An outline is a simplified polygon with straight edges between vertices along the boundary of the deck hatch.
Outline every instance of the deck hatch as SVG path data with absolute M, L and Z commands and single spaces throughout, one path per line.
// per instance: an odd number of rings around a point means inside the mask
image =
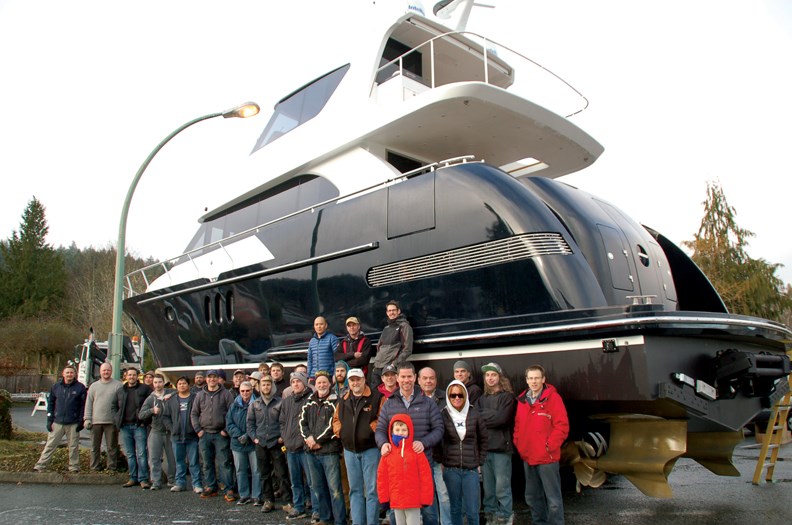
M 472 270 L 546 255 L 571 255 L 573 251 L 560 233 L 528 233 L 419 257 L 374 267 L 367 272 L 367 281 L 370 287 L 378 287 L 437 276 Z

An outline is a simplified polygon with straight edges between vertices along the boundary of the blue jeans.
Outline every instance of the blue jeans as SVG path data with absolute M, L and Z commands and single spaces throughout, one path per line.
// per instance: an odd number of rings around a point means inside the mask
M 479 479 L 477 469 L 469 469 L 444 467 L 443 476 L 449 493 L 452 525 L 462 525 L 464 513 L 468 525 L 479 525 L 480 496 Z
M 485 514 L 492 514 L 502 518 L 508 518 L 512 513 L 513 504 L 511 486 L 512 460 L 511 454 L 498 452 L 488 452 L 485 462 L 482 466 L 483 488 L 483 509 Z
M 308 462 L 311 475 L 311 487 L 319 502 L 319 520 L 330 523 L 332 516 L 336 525 L 346 525 L 346 509 L 340 473 L 340 459 L 338 454 L 308 454 Z
M 133 424 L 122 425 L 120 432 L 121 440 L 128 463 L 129 473 L 129 479 L 133 481 L 144 482 L 148 483 L 149 479 L 147 448 L 147 432 L 146 427 Z
M 354 452 L 344 449 L 344 458 L 350 490 L 349 494 L 352 520 L 353 525 L 378 525 L 379 505 L 376 482 L 380 453 L 376 447 L 360 452 Z
M 432 468 L 435 491 L 435 503 L 438 507 L 441 525 L 451 525 L 450 503 L 448 491 L 443 478 L 443 466 L 439 463 L 434 463 Z
M 249 452 L 244 452 L 232 450 L 233 458 L 236 471 L 236 476 L 239 495 L 242 498 L 252 497 L 258 499 L 261 494 L 261 482 L 255 448 Z
M 301 451 L 291 452 L 290 450 L 286 455 L 291 485 L 293 507 L 301 512 L 305 511 L 306 500 L 310 498 L 313 508 L 318 510 L 319 506 L 315 492 L 310 489 L 310 472 L 308 464 L 308 453 Z M 306 476 L 308 483 L 303 483 L 303 473 Z
M 175 478 L 174 485 L 186 488 L 186 474 L 188 465 L 193 488 L 202 488 L 202 478 L 201 474 L 198 450 L 198 440 L 194 439 L 181 442 L 172 439 L 172 446 L 175 459 Z
M 525 499 L 531 510 L 532 524 L 541 525 L 564 525 L 564 514 L 559 466 L 559 462 L 554 463 L 531 466 L 524 462 L 525 480 Z
M 230 439 L 218 433 L 213 433 L 205 432 L 199 441 L 205 487 L 214 490 L 218 490 L 218 474 L 215 469 L 215 459 L 218 464 L 220 481 L 224 486 L 226 493 L 235 489 L 232 471 L 230 448 Z

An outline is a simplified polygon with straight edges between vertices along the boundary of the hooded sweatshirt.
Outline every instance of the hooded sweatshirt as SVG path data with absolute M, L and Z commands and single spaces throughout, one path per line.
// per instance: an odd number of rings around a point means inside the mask
M 416 452 L 412 449 L 413 444 L 414 432 L 412 420 L 408 414 L 396 414 L 391 418 L 388 428 L 389 441 L 392 446 L 391 452 L 380 459 L 377 475 L 377 489 L 380 502 L 389 504 L 391 508 L 400 509 L 419 508 L 433 504 L 434 491 L 432 471 L 425 454 Z M 405 423 L 408 429 L 408 436 L 402 439 L 398 445 L 395 444 L 392 430 L 393 424 L 398 421 Z
M 446 405 L 442 412 L 444 426 L 442 463 L 445 467 L 469 469 L 476 469 L 484 463 L 488 446 L 487 439 L 487 430 L 476 407 L 469 403 L 468 392 L 464 384 L 457 380 L 453 380 L 446 389 Z M 463 407 L 459 411 L 452 405 L 449 393 L 454 386 L 461 387 L 465 396 Z

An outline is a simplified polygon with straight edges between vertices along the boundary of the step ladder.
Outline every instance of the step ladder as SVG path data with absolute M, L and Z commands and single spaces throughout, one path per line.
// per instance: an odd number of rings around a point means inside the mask
M 790 390 L 773 406 L 767 426 L 752 482 L 755 486 L 761 484 L 762 471 L 766 469 L 765 481 L 769 483 L 773 480 L 774 470 L 782 443 L 782 439 L 786 426 L 787 419 L 792 405 L 792 375 L 789 376 L 790 386 Z
M 30 416 L 33 417 L 37 411 L 45 411 L 46 413 L 47 407 L 47 402 L 48 392 L 41 392 L 38 396 L 36 403 Z

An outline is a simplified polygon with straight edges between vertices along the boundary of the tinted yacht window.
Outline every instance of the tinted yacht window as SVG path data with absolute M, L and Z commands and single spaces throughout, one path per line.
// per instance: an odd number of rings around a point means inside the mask
M 340 192 L 333 184 L 324 178 L 313 175 L 301 175 L 248 199 L 225 211 L 223 215 L 217 215 L 207 218 L 188 246 L 185 251 L 192 251 L 212 243 L 325 201 L 338 197 Z M 203 250 L 192 255 L 197 256 L 207 252 Z
M 265 129 L 253 148 L 252 153 L 313 118 L 322 110 L 351 65 L 347 64 L 317 79 L 284 98 L 274 107 L 274 112 Z

